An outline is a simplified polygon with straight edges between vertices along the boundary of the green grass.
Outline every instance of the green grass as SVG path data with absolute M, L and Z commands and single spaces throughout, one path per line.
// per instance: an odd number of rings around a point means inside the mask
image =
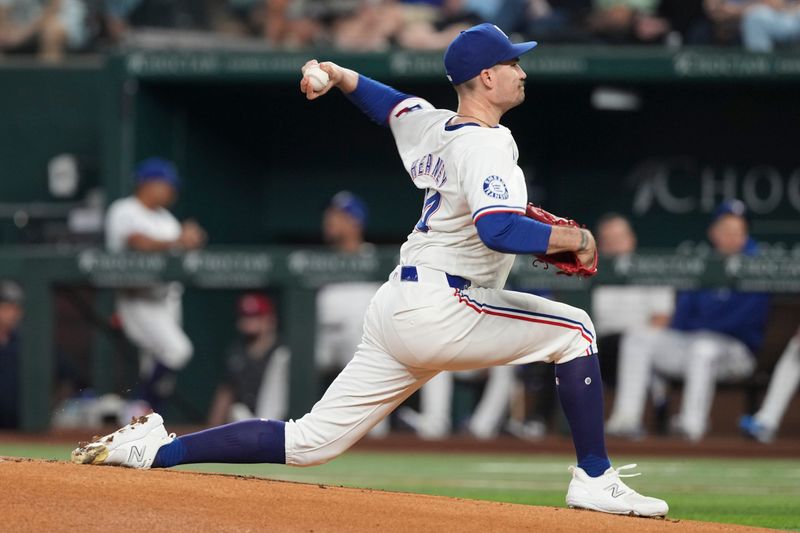
M 574 458 L 564 455 L 531 455 L 399 453 L 376 453 L 352 452 L 329 464 L 306 469 L 296 469 L 273 465 L 207 465 L 178 467 L 185 470 L 251 475 L 283 480 L 367 488 L 549 506 L 563 506 L 569 475 L 566 468 Z M 666 499 L 671 506 L 670 518 L 732 523 L 800 531 L 800 460 L 663 458 L 617 458 L 616 465 L 638 462 L 643 476 L 628 480 L 636 490 Z M 40 445 L 0 445 L 0 455 L 62 459 L 68 457 L 69 447 Z

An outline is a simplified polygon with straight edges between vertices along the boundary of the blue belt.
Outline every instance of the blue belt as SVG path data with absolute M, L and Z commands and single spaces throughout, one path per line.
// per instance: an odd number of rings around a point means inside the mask
M 463 277 L 448 274 L 444 273 L 446 277 L 448 285 L 453 288 L 460 289 L 466 289 L 471 286 L 471 282 Z M 401 266 L 400 280 L 404 281 L 419 282 L 417 268 L 414 266 Z

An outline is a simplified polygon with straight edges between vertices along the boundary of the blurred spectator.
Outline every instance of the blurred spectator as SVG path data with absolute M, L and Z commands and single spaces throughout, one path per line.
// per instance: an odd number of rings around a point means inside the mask
M 743 13 L 741 24 L 742 41 L 747 50 L 757 52 L 772 52 L 776 44 L 800 41 L 800 2 L 787 0 L 772 0 L 762 2 L 749 8 Z
M 42 60 L 55 61 L 61 60 L 68 50 L 79 50 L 86 46 L 89 39 L 86 23 L 86 6 L 83 0 L 0 0 L 0 53 L 13 54 L 37 54 Z
M 142 397 L 157 411 L 174 390 L 175 373 L 187 364 L 193 353 L 193 345 L 181 328 L 181 300 L 183 289 L 179 283 L 160 283 L 147 287 L 130 288 L 118 291 L 116 301 L 117 310 L 124 333 L 140 350 L 140 375 L 143 385 Z M 110 205 L 106 217 L 106 245 L 109 252 L 118 253 L 129 251 L 150 252 L 180 251 L 200 248 L 205 244 L 206 234 L 198 224 L 190 220 L 182 224 L 166 209 L 177 200 L 179 178 L 176 168 L 171 162 L 158 158 L 151 158 L 140 163 L 135 172 L 136 188 L 134 195 L 117 200 Z
M 745 435 L 764 443 L 769 443 L 774 439 L 786 410 L 800 383 L 800 328 L 794 337 L 790 340 L 773 371 L 764 401 L 758 412 L 753 416 L 744 416 L 740 421 L 740 428 Z
M 363 0 L 278 0 L 276 6 L 272 7 L 270 15 L 278 33 L 275 39 L 275 43 L 282 43 L 290 47 L 307 46 L 313 44 L 324 44 L 338 41 L 335 36 L 341 31 L 342 25 L 353 19 L 358 17 L 363 4 L 365 9 L 371 9 L 371 3 Z M 377 29 L 371 29 L 368 35 L 363 37 L 365 41 L 371 39 Z
M 657 14 L 669 23 L 670 30 L 666 35 L 666 44 L 671 45 L 705 45 L 712 44 L 714 40 L 713 24 L 705 8 L 705 0 L 660 0 Z
M 17 329 L 23 315 L 23 303 L 24 297 L 22 289 L 14 282 L 7 280 L 0 280 L 0 428 L 18 428 L 19 392 L 19 361 L 20 349 L 19 334 Z
M 674 308 L 674 289 L 667 287 L 619 285 L 600 285 L 592 290 L 592 315 L 598 337 L 598 348 L 603 379 L 609 387 L 616 387 L 619 346 L 621 338 L 626 332 L 651 328 L 662 328 L 667 327 Z M 604 258 L 613 258 L 618 262 L 627 260 L 637 249 L 637 239 L 629 221 L 622 215 L 615 213 L 609 213 L 602 216 L 595 227 L 599 254 Z
M 590 30 L 596 35 L 605 41 L 618 44 L 634 42 L 658 42 L 668 33 L 670 28 L 667 20 L 657 15 L 658 0 L 594 0 L 594 8 L 588 20 Z
M 397 28 L 392 36 L 401 47 L 416 50 L 444 50 L 459 33 L 476 24 L 483 22 L 481 18 L 474 15 L 472 11 L 459 0 L 399 0 L 390 5 L 388 16 L 392 16 L 396 19 Z
M 587 17 L 591 11 L 591 0 L 528 0 L 528 21 L 525 33 L 534 37 L 551 42 L 584 42 L 588 40 L 588 35 L 585 22 Z
M 261 293 L 248 293 L 241 296 L 237 305 L 237 337 L 229 348 L 227 354 L 227 374 L 225 380 L 217 389 L 209 415 L 209 424 L 214 426 L 250 418 L 260 418 L 282 420 L 288 415 L 289 389 L 290 353 L 288 348 L 278 343 L 277 330 L 277 318 L 273 302 Z
M 286 13 L 291 0 L 217 0 L 211 2 L 212 29 L 221 33 L 258 37 L 264 39 L 272 45 L 281 45 L 287 38 L 291 29 Z
M 755 354 L 762 344 L 770 300 L 767 294 L 734 292 L 728 289 L 685 291 L 679 294 L 670 328 L 661 330 L 644 329 L 626 333 L 620 343 L 619 381 L 612 414 L 607 425 L 607 433 L 623 436 L 641 435 L 644 404 L 652 372 L 684 382 L 681 411 L 673 420 L 673 430 L 691 440 L 699 440 L 706 432 L 716 382 L 747 378 L 755 368 Z M 716 252 L 722 256 L 757 253 L 755 243 L 749 236 L 745 204 L 736 200 L 723 203 L 715 212 L 707 234 Z
M 104 0 L 104 21 L 108 37 L 114 42 L 120 42 L 132 28 L 146 27 L 151 28 L 166 28 L 195 30 L 208 28 L 207 18 L 208 6 L 206 1 L 200 2 L 189 0 Z
M 460 0 L 344 0 L 321 2 L 302 0 L 288 7 L 289 21 L 287 26 L 294 37 L 292 44 L 307 44 L 327 33 L 326 39 L 340 49 L 354 51 L 379 51 L 388 50 L 392 44 L 396 43 L 405 48 L 423 50 L 443 50 L 457 34 L 480 20 L 462 9 Z
M 632 43 L 650 44 L 663 43 L 672 45 L 689 44 L 709 44 L 712 39 L 712 24 L 705 10 L 703 0 L 594 0 L 594 10 L 587 20 L 591 31 L 604 41 L 621 44 Z
M 381 284 L 374 282 L 341 282 L 324 285 L 317 293 L 317 324 L 315 354 L 315 366 L 321 377 L 321 383 L 325 390 L 353 357 L 361 340 L 364 316 L 371 301 Z M 364 232 L 368 219 L 367 205 L 361 198 L 347 191 L 341 191 L 332 198 L 323 215 L 322 227 L 323 237 L 332 250 L 341 254 L 369 257 L 375 253 L 374 245 L 364 241 Z M 387 417 L 370 432 L 371 436 L 383 436 L 390 430 Z
M 776 6 L 783 6 L 784 0 L 704 0 L 704 7 L 707 14 L 714 26 L 714 42 L 718 44 L 740 44 L 740 29 L 744 15 L 750 8 L 764 4 Z
M 546 42 L 579 42 L 586 41 L 588 36 L 584 22 L 591 9 L 592 0 L 460 0 L 462 11 L 473 14 L 484 21 L 494 24 L 507 33 L 522 33 Z

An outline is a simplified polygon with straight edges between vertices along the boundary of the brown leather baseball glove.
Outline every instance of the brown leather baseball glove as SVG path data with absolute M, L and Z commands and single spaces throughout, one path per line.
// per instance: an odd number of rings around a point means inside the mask
M 534 266 L 540 261 L 545 263 L 545 269 L 549 265 L 553 265 L 559 269 L 558 274 L 571 276 L 575 275 L 583 277 L 591 277 L 597 273 L 597 254 L 595 254 L 593 263 L 589 266 L 583 265 L 575 252 L 561 252 L 553 254 L 536 254 L 536 258 L 533 262 Z M 580 229 L 584 227 L 576 222 L 576 221 L 555 215 L 541 208 L 529 203 L 526 210 L 526 216 L 543 223 L 553 226 L 568 226 Z

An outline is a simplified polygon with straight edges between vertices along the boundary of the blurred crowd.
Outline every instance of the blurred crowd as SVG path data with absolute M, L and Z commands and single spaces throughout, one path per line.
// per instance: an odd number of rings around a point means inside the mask
M 510 34 L 553 43 L 683 45 L 742 45 L 749 50 L 766 52 L 800 39 L 800 2 L 793 0 L 0 0 L 0 54 L 35 54 L 44 59 L 56 61 L 66 54 L 104 52 L 155 32 L 160 38 L 149 41 L 163 47 L 186 35 L 203 35 L 198 39 L 208 46 L 210 33 L 215 36 L 218 45 L 247 40 L 282 49 L 314 46 L 361 52 L 383 51 L 395 47 L 417 50 L 443 50 L 458 32 L 476 23 L 491 22 Z

